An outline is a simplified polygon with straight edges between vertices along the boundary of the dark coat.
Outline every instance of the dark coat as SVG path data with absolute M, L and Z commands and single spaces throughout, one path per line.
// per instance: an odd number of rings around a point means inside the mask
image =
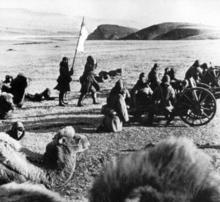
M 54 89 L 55 89 L 61 92 L 65 92 L 70 91 L 70 83 L 72 79 L 71 77 L 73 74 L 73 68 L 71 68 L 70 72 L 69 70 L 68 63 L 66 63 L 62 61 L 61 63 L 60 61 L 60 74 L 57 80 L 58 84 L 57 85 Z
M 114 110 L 117 114 L 122 122 L 127 122 L 129 119 L 126 103 L 126 101 L 125 100 L 130 98 L 130 94 L 128 90 L 124 87 L 122 81 L 120 80 L 118 81 L 117 81 L 115 86 L 114 86 L 110 92 L 108 97 L 107 98 L 107 105 L 109 108 Z
M 94 65 L 87 63 L 85 66 L 83 75 L 80 78 L 81 88 L 80 92 L 83 93 L 95 92 L 100 90 L 99 84 L 98 83 L 95 78 L 94 70 L 96 69 L 96 64 Z
M 158 87 L 159 86 L 161 82 L 159 78 L 158 73 L 155 69 L 152 68 L 148 75 L 148 81 L 150 84 L 151 89 L 154 91 L 156 87 Z

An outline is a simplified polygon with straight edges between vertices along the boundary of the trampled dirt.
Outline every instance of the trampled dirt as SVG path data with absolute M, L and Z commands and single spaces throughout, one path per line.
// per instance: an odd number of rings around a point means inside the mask
M 95 133 L 96 129 L 102 121 L 101 107 L 106 101 L 106 96 L 119 77 L 104 83 L 100 84 L 101 88 L 99 95 L 99 100 L 101 104 L 93 106 L 91 96 L 85 100 L 85 107 L 79 107 L 76 106 L 79 95 L 80 84 L 78 80 L 83 71 L 87 56 L 92 55 L 97 59 L 98 63 L 97 73 L 102 70 L 108 71 L 123 67 L 123 74 L 122 78 L 130 89 L 135 83 L 139 74 L 143 71 L 147 74 L 156 61 L 161 67 L 160 72 L 161 77 L 165 67 L 170 66 L 176 69 L 178 78 L 183 79 L 185 70 L 197 59 L 206 62 L 212 62 L 219 66 L 219 53 L 220 41 L 162 41 L 158 42 L 154 41 L 142 42 L 130 41 L 122 41 L 118 42 L 112 41 L 103 42 L 93 41 L 88 41 L 86 44 L 86 53 L 77 55 L 76 61 L 74 67 L 75 71 L 71 85 L 71 91 L 67 96 L 69 104 L 65 107 L 58 107 L 58 99 L 52 101 L 34 102 L 25 102 L 24 106 L 20 109 L 16 109 L 10 119 L 0 121 L 0 127 L 1 131 L 8 130 L 14 121 L 22 121 L 26 129 L 26 135 L 21 142 L 21 144 L 31 150 L 39 153 L 43 153 L 47 144 L 50 142 L 54 134 L 60 129 L 66 126 L 73 126 L 78 133 L 88 136 L 91 143 L 90 149 L 78 155 L 76 170 L 72 179 L 67 186 L 56 191 L 69 199 L 80 199 L 87 196 L 94 179 L 98 174 L 107 160 L 114 156 L 126 153 L 121 150 L 134 149 L 139 149 L 151 142 L 156 143 L 171 136 L 180 137 L 187 137 L 193 140 L 197 144 L 215 143 L 220 144 L 219 128 L 220 113 L 219 109 L 220 103 L 217 101 L 218 108 L 215 117 L 209 124 L 199 127 L 191 127 L 187 125 L 177 116 L 170 126 L 165 127 L 165 120 L 159 118 L 151 128 L 138 122 L 132 122 L 128 125 L 124 126 L 123 131 L 118 133 Z M 15 77 L 19 72 L 23 73 L 33 80 L 27 90 L 30 94 L 40 92 L 47 88 L 53 89 L 55 87 L 57 78 L 59 73 L 59 62 L 63 56 L 73 57 L 76 42 L 69 39 L 60 40 L 51 39 L 45 40 L 52 43 L 32 43 L 37 40 L 31 39 L 23 39 L 19 41 L 5 41 L 0 48 L 0 53 L 3 59 L 0 60 L 0 79 L 4 80 L 5 75 L 10 74 Z M 212 149 L 204 150 L 211 158 L 215 169 L 219 170 L 220 154 L 218 150 Z M 53 91 L 53 96 L 58 96 L 58 92 Z M 15 51 L 6 51 L 11 48 Z

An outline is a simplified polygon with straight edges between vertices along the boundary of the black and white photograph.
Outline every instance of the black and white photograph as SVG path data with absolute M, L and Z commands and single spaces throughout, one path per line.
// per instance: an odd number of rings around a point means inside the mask
M 220 48 L 220 0 L 0 0 L 0 202 L 220 202 Z

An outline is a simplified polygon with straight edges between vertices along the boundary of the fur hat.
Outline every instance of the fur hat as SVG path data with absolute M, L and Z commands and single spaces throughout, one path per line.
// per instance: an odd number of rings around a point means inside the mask
M 200 61 L 198 60 L 196 60 L 193 65 L 195 67 L 199 67 L 200 65 Z
M 153 67 L 154 70 L 158 68 L 159 67 L 157 63 L 155 63 Z
M 143 71 L 141 74 L 140 72 L 139 79 L 143 79 L 141 78 L 145 77 L 145 73 Z
M 91 65 L 97 64 L 96 63 L 96 61 L 92 56 L 88 56 L 87 59 L 87 63 Z

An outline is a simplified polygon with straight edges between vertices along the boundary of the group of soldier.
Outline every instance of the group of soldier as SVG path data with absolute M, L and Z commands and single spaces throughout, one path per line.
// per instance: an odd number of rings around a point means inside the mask
M 130 120 L 128 114 L 132 115 L 135 117 L 140 118 L 144 114 L 146 117 L 145 124 L 152 125 L 154 120 L 154 115 L 157 114 L 164 115 L 166 120 L 166 125 L 168 125 L 173 121 L 176 114 L 177 100 L 177 94 L 189 86 L 189 79 L 192 78 L 196 83 L 201 81 L 205 71 L 207 70 L 208 66 L 205 62 L 201 66 L 197 59 L 190 68 L 186 72 L 184 80 L 177 79 L 175 75 L 175 69 L 169 67 L 165 68 L 163 77 L 160 79 L 158 74 L 159 66 L 157 63 L 154 64 L 147 77 L 143 71 L 139 76 L 139 79 L 130 91 L 127 90 L 123 81 L 121 80 L 117 81 L 115 87 L 111 91 L 107 99 L 107 104 L 102 107 L 102 112 L 105 116 L 102 123 L 98 128 L 97 131 L 113 131 L 113 132 L 122 130 L 122 125 Z
M 175 70 L 172 68 L 165 68 L 163 77 L 161 80 L 158 73 L 159 65 L 155 63 L 147 77 L 144 72 L 140 73 L 138 81 L 129 92 L 122 79 L 118 80 L 110 92 L 107 98 L 106 103 L 102 108 L 102 112 L 105 116 L 101 124 L 96 131 L 121 131 L 123 124 L 129 122 L 129 114 L 135 117 L 142 117 L 143 112 L 147 112 L 147 124 L 153 124 L 153 118 L 157 111 L 162 111 L 167 120 L 166 125 L 169 125 L 174 118 L 175 114 L 175 109 L 177 101 L 176 92 L 182 88 L 187 86 L 187 80 L 192 77 L 196 82 L 201 80 L 203 72 L 207 69 L 207 64 L 200 65 L 197 59 L 192 66 L 187 70 L 184 81 L 178 80 L 175 76 Z M 10 107 L 14 110 L 14 103 L 21 108 L 24 96 L 33 101 L 41 101 L 43 98 L 47 100 L 55 99 L 50 97 L 50 91 L 48 88 L 41 93 L 38 93 L 33 95 L 24 93 L 28 83 L 20 73 L 16 79 L 14 79 L 7 75 L 2 87 L 2 92 L 11 93 L 14 97 Z M 88 55 L 83 74 L 79 80 L 81 84 L 80 94 L 77 105 L 79 107 L 83 107 L 83 101 L 90 92 L 93 100 L 93 104 L 99 104 L 97 97 L 97 93 L 100 89 L 99 84 L 96 79 L 94 71 L 97 67 L 97 61 L 91 56 Z M 68 103 L 64 101 L 64 96 L 70 89 L 71 76 L 74 74 L 73 66 L 69 69 L 67 57 L 63 57 L 60 63 L 59 74 L 57 81 L 57 85 L 54 89 L 59 90 L 59 106 L 65 107 Z M 17 96 L 19 90 L 15 87 L 21 86 L 22 82 L 24 86 L 22 92 Z M 21 83 L 14 85 L 16 80 Z M 18 96 L 19 100 L 14 99 Z M 0 111 L 4 116 L 5 114 Z M 5 107 L 2 109 L 6 109 L 6 105 Z M 7 118 L 6 116 L 1 118 Z

